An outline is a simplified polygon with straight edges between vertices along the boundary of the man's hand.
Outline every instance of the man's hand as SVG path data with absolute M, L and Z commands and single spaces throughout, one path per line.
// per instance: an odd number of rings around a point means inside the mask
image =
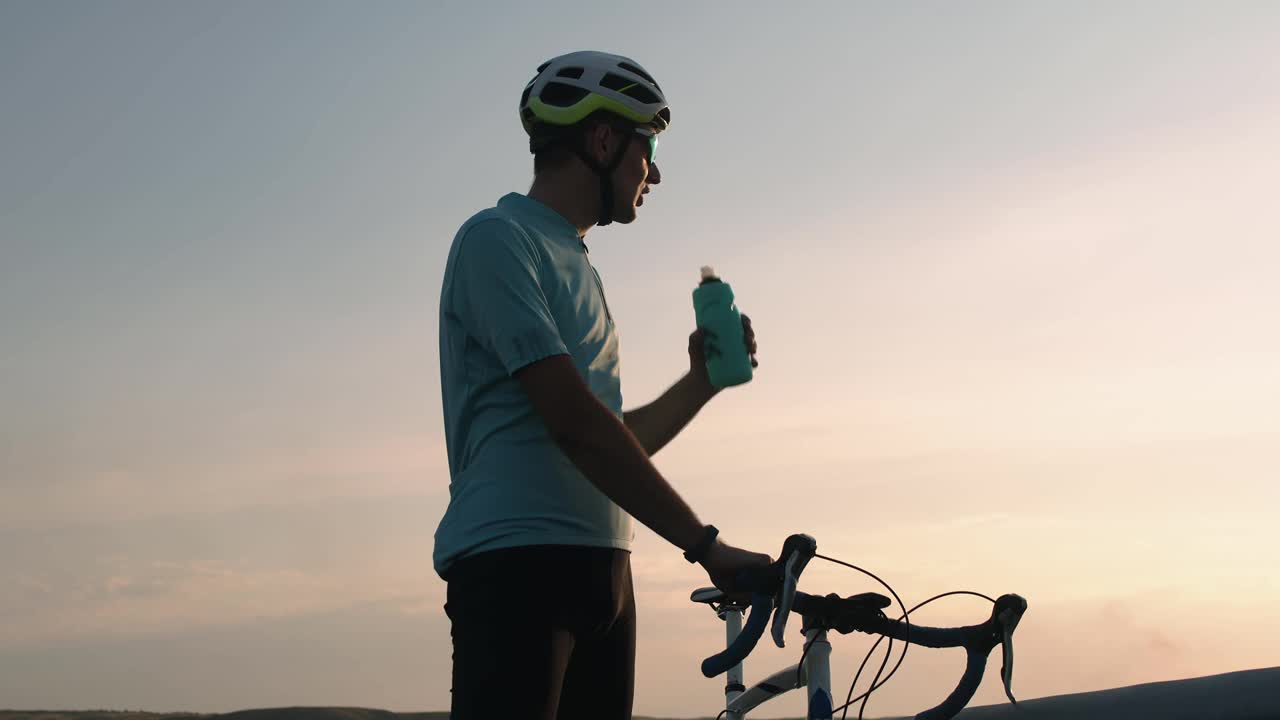
M 624 422 L 650 456 L 654 455 L 677 435 L 707 402 L 721 390 L 711 383 L 706 366 L 705 340 L 710 336 L 704 329 L 697 329 L 689 336 L 690 371 L 654 402 L 624 413 Z M 742 315 L 744 344 L 751 357 L 753 367 L 759 365 L 755 360 L 756 341 L 749 317 Z
M 717 539 L 712 545 L 701 563 L 715 586 L 725 592 L 733 599 L 749 600 L 749 593 L 745 594 L 735 589 L 734 584 L 738 572 L 747 568 L 768 566 L 774 559 L 765 554 L 750 552 L 724 543 Z
M 710 382 L 706 366 L 706 340 L 710 336 L 714 344 L 715 336 L 704 328 L 698 328 L 689 336 L 690 375 L 696 380 L 712 395 L 720 391 L 716 388 Z M 741 315 L 744 332 L 744 343 L 750 357 L 752 368 L 758 367 L 758 362 L 756 358 L 757 346 L 755 335 L 750 319 L 746 314 Z

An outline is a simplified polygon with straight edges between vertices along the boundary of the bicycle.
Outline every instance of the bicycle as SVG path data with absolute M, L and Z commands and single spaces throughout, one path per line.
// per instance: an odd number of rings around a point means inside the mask
M 816 541 L 805 534 L 789 536 L 777 561 L 767 567 L 744 572 L 738 576 L 735 588 L 752 594 L 751 611 L 744 628 L 741 617 L 748 606 L 734 601 L 718 588 L 702 588 L 692 592 L 691 601 L 708 604 L 726 624 L 727 649 L 704 660 L 701 670 L 708 679 L 727 672 L 726 707 L 716 719 L 739 720 L 761 704 L 795 689 L 808 688 L 807 720 L 831 720 L 838 709 L 846 715 L 850 706 L 862 699 L 861 715 L 871 694 L 889 680 L 901 664 L 910 643 L 932 648 L 966 647 L 967 666 L 957 687 L 937 706 L 915 715 L 916 720 L 950 720 L 967 705 L 981 682 L 989 652 L 999 643 L 1002 647 L 1003 665 L 1000 673 L 1007 697 L 1016 705 L 1012 690 L 1013 656 L 1012 634 L 1027 607 L 1026 600 L 1015 594 L 1005 594 L 996 599 L 968 591 L 945 593 L 907 610 L 895 592 L 885 584 L 904 612 L 901 618 L 892 621 L 882 611 L 892 603 L 888 597 L 873 592 L 848 597 L 811 595 L 797 590 L 798 578 L 814 556 L 861 571 L 884 584 L 871 573 L 839 560 L 817 554 Z M 831 694 L 829 629 L 845 634 L 855 631 L 882 636 L 871 649 L 850 686 L 850 697 L 868 660 L 885 637 L 890 638 L 888 652 L 869 690 L 836 709 Z M 771 633 L 777 647 L 785 647 L 783 635 L 789 615 L 793 612 L 803 617 L 802 631 L 806 639 L 800 662 L 765 678 L 748 689 L 743 684 L 743 663 L 762 635 L 770 613 L 774 612 Z M 994 604 L 990 618 L 978 625 L 950 628 L 935 628 L 909 624 L 909 613 L 934 600 L 953 594 L 972 594 L 989 600 Z M 893 670 L 882 680 L 878 679 L 892 653 L 893 640 L 905 642 L 903 652 Z

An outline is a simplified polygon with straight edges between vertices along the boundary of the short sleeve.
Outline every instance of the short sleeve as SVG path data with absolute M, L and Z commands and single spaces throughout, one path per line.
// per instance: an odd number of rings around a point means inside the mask
M 504 220 L 494 219 L 480 222 L 466 230 L 459 240 L 452 273 L 452 299 L 456 316 L 467 333 L 496 355 L 509 374 L 540 359 L 568 352 L 554 320 L 541 281 L 541 258 L 534 243 Z

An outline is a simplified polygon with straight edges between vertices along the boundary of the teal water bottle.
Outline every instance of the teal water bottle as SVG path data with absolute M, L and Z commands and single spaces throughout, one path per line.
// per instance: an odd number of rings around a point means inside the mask
M 704 266 L 701 270 L 702 275 L 701 284 L 692 292 L 697 326 L 706 329 L 709 335 L 705 342 L 706 365 L 711 383 L 718 389 L 742 384 L 751 380 L 753 376 L 751 361 L 744 340 L 744 331 L 740 314 L 734 303 L 734 296 L 731 287 L 719 278 L 712 267 Z

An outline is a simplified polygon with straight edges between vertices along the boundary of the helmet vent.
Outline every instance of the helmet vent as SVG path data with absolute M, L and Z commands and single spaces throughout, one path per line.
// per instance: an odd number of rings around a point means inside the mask
M 587 89 L 556 82 L 550 82 L 543 88 L 540 98 L 546 104 L 557 107 L 570 107 L 590 93 Z
M 565 77 L 575 79 L 580 79 L 584 73 L 584 68 L 580 67 L 567 67 L 560 70 L 556 73 L 556 77 Z
M 635 85 L 622 91 L 623 94 L 634 98 L 645 104 L 654 104 L 659 102 L 659 98 L 651 91 L 647 87 L 640 85 Z
M 629 85 L 635 84 L 633 81 L 613 73 L 606 73 L 603 77 L 600 83 L 603 87 L 616 91 L 620 91 Z
M 656 87 L 658 87 L 658 85 L 654 79 L 647 73 L 638 67 L 632 64 L 624 62 L 618 63 L 618 67 L 622 69 L 635 74 L 645 79 Z

